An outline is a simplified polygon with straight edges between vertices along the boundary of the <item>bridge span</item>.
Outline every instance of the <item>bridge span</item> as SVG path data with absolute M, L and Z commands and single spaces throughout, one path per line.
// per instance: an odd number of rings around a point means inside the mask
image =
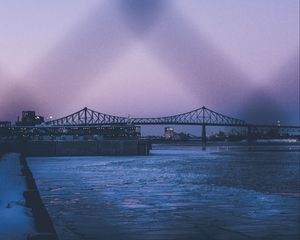
M 272 128 L 279 129 L 284 129 L 288 131 L 295 131 L 300 132 L 300 126 L 280 125 L 256 124 L 252 124 L 240 119 L 224 115 L 203 106 L 203 107 L 188 112 L 164 117 L 138 118 L 132 118 L 112 115 L 98 112 L 86 107 L 76 112 L 64 117 L 43 123 L 46 127 L 74 127 L 87 126 L 118 125 L 194 125 L 202 126 L 202 142 L 206 143 L 206 126 L 219 126 L 240 127 L 247 128 L 249 138 L 260 129 Z

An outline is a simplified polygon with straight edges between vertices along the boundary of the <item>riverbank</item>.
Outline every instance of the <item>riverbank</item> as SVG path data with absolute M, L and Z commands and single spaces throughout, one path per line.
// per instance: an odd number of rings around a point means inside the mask
M 26 190 L 26 184 L 24 176 L 21 175 L 21 166 L 19 160 L 19 154 L 13 153 L 8 154 L 4 155 L 0 158 L 0 238 L 3 239 L 12 240 L 17 239 L 15 240 L 27 239 L 28 235 L 34 232 L 34 222 L 31 213 L 30 209 L 25 207 L 25 200 L 22 193 Z
M 14 240 L 56 240 L 58 239 L 50 217 L 40 197 L 40 195 L 34 179 L 25 159 L 26 158 L 16 153 L 8 153 L 0 157 L 0 239 Z
M 300 145 L 300 141 L 296 139 L 262 139 L 260 140 L 255 140 L 250 142 L 245 140 L 243 141 L 207 141 L 205 145 L 208 146 L 288 146 L 298 146 Z M 191 146 L 202 146 L 202 141 L 200 140 L 185 140 L 187 141 L 179 140 L 151 140 L 152 145 L 153 144 L 168 145 Z

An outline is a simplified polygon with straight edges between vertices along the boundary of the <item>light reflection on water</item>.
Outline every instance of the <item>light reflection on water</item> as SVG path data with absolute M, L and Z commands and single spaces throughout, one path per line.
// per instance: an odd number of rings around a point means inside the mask
M 45 203 L 48 208 L 61 239 L 225 239 L 299 239 L 299 162 L 300 152 L 296 151 L 299 146 L 253 147 L 249 152 L 249 147 L 227 146 L 219 146 L 208 147 L 206 151 L 201 151 L 201 147 L 189 146 L 172 146 L 156 145 L 152 151 L 151 156 L 125 157 L 77 157 L 31 158 L 29 162 Z

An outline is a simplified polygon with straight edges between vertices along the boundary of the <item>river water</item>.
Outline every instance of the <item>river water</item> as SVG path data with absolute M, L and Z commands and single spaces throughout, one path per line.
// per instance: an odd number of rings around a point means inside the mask
M 155 145 L 150 156 L 124 157 L 69 157 L 29 158 L 29 163 L 45 204 L 53 220 L 60 239 L 64 240 L 89 239 L 198 239 L 259 239 L 286 240 L 299 239 L 299 201 L 300 197 L 299 176 L 299 166 L 300 150 L 299 146 L 245 147 L 240 146 L 220 147 L 208 147 L 206 151 L 197 146 L 183 146 Z

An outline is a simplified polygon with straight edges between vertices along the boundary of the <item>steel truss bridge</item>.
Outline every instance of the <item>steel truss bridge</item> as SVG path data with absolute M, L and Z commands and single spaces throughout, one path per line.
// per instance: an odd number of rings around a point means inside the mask
M 202 126 L 202 141 L 206 143 L 206 126 L 219 126 L 240 127 L 247 128 L 248 133 L 248 137 L 265 129 L 277 129 L 283 130 L 286 132 L 296 132 L 300 134 L 300 126 L 292 126 L 257 124 L 252 124 L 240 119 L 230 117 L 214 111 L 203 106 L 203 107 L 194 110 L 180 114 L 163 117 L 147 118 L 135 118 L 116 116 L 95 111 L 86 107 L 76 112 L 64 117 L 44 123 L 44 127 L 50 127 L 54 128 L 61 127 L 92 127 L 110 125 L 195 125 Z
M 124 124 L 141 125 L 199 125 L 222 126 L 245 126 L 249 125 L 244 121 L 239 119 L 229 117 L 211 110 L 205 107 L 204 107 L 188 112 L 171 116 L 152 118 L 134 118 L 115 116 L 98 112 L 88 108 L 84 108 L 79 111 L 64 117 L 51 121 L 45 123 L 45 125 L 50 126 L 75 126 L 108 125 Z

